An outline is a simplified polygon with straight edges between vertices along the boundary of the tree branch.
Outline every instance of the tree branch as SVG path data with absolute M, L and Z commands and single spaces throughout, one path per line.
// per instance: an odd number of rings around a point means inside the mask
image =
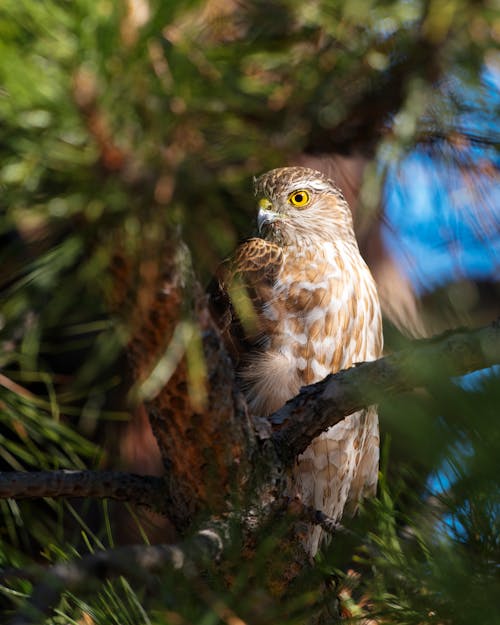
M 0 498 L 24 499 L 46 497 L 71 497 L 80 498 L 84 497 L 107 498 L 124 501 L 138 505 L 144 505 L 161 514 L 167 514 L 169 509 L 169 503 L 165 496 L 165 487 L 163 477 L 140 475 L 122 472 L 104 471 L 75 471 L 62 470 L 58 471 L 24 472 L 0 472 Z
M 272 436 L 278 456 L 287 467 L 293 464 L 297 455 L 303 452 L 312 440 L 322 432 L 354 412 L 379 401 L 385 397 L 410 390 L 417 387 L 432 386 L 438 378 L 458 376 L 495 365 L 500 363 L 500 319 L 487 326 L 473 331 L 464 329 L 446 333 L 432 339 L 416 341 L 409 348 L 376 361 L 363 363 L 355 367 L 329 376 L 320 382 L 303 388 L 299 394 L 269 418 L 276 432 Z
M 191 575 L 207 567 L 207 564 L 218 559 L 224 550 L 227 533 L 225 525 L 219 527 L 209 528 L 197 532 L 193 537 L 178 545 L 133 545 L 97 552 L 72 561 L 59 563 L 47 569 L 39 566 L 38 577 L 42 579 L 34 588 L 30 598 L 13 618 L 8 625 L 33 625 L 41 622 L 42 618 L 50 613 L 53 607 L 58 603 L 63 592 L 78 590 L 95 580 L 104 580 L 112 576 L 123 575 L 143 580 L 146 574 L 157 574 L 169 568 Z M 22 571 L 9 571 L 3 573 L 0 577 L 23 577 Z M 31 579 L 36 575 L 32 567 L 26 576 Z
M 301 453 L 315 437 L 357 410 L 380 401 L 385 397 L 423 386 L 431 386 L 439 379 L 461 375 L 500 363 L 500 319 L 489 326 L 472 331 L 463 329 L 426 340 L 415 341 L 409 348 L 373 362 L 368 362 L 327 377 L 323 381 L 303 388 L 299 394 L 268 418 L 275 433 L 262 427 L 262 419 L 257 422 L 261 439 L 271 439 L 273 445 L 264 448 L 254 457 L 259 464 L 260 484 L 251 481 L 257 490 L 276 487 L 275 476 L 284 468 L 293 464 L 297 455 Z M 116 472 L 70 471 L 49 472 L 12 472 L 0 473 L 0 498 L 71 497 L 83 497 L 112 498 L 146 506 L 161 514 L 171 515 L 173 506 L 168 496 L 164 478 Z
M 442 379 L 460 375 L 500 363 L 500 319 L 489 326 L 475 330 L 458 330 L 427 340 L 415 341 L 409 348 L 374 362 L 365 363 L 330 376 L 321 382 L 302 389 L 300 394 L 269 418 L 275 432 L 261 433 L 262 446 L 254 458 L 259 467 L 260 478 L 251 482 L 258 492 L 273 492 L 275 501 L 282 495 L 276 478 L 317 435 L 355 411 L 379 401 L 384 397 L 417 387 L 434 385 Z M 89 578 L 104 578 L 111 574 L 157 573 L 169 566 L 189 572 L 199 570 L 200 564 L 221 555 L 228 540 L 227 520 L 214 520 L 208 527 L 180 545 L 141 546 L 125 547 L 87 556 L 72 562 L 58 564 L 50 568 L 40 584 L 36 584 L 30 600 L 15 617 L 10 625 L 28 625 L 36 622 L 56 604 L 64 590 L 72 590 L 88 583 Z M 35 497 L 109 497 L 147 506 L 167 514 L 172 503 L 165 499 L 165 484 L 162 478 L 117 472 L 58 471 L 33 473 L 0 473 L 0 497 L 28 498 Z M 298 501 L 295 505 L 295 514 L 320 525 L 330 532 L 335 532 L 340 526 L 319 511 L 303 507 Z M 240 515 L 240 522 L 252 531 L 270 516 L 256 502 L 263 515 L 256 521 Z M 23 572 L 7 571 L 1 577 L 23 577 Z M 31 568 L 24 577 L 37 579 Z

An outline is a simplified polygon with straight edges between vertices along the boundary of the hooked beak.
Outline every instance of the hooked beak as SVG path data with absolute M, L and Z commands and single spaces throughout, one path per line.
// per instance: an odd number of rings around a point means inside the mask
M 274 212 L 272 209 L 272 205 L 270 201 L 266 199 L 261 199 L 259 202 L 259 209 L 257 219 L 257 223 L 259 232 L 262 232 L 263 228 L 277 220 L 279 217 L 278 213 Z

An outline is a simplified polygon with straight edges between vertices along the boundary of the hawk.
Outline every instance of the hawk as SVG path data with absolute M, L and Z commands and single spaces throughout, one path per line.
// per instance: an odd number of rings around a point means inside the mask
M 299 389 L 358 362 L 377 359 L 381 354 L 383 345 L 381 315 L 375 283 L 358 249 L 349 206 L 335 183 L 318 171 L 302 167 L 286 167 L 269 171 L 255 180 L 255 192 L 258 199 L 258 237 L 249 239 L 238 248 L 232 260 L 226 262 L 219 274 L 218 303 L 230 301 L 219 321 L 233 356 L 238 360 L 239 377 L 252 414 L 268 416 L 298 393 Z M 374 406 L 349 416 L 317 437 L 297 459 L 291 476 L 290 495 L 300 497 L 303 504 L 314 508 L 337 520 L 346 512 L 353 513 L 362 497 L 376 491 L 379 453 L 378 415 Z M 314 558 L 321 542 L 322 529 L 311 525 L 303 540 L 305 550 Z

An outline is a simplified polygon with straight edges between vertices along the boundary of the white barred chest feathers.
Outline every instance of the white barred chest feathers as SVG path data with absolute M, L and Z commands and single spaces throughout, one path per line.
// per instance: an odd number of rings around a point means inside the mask
M 261 303 L 257 310 L 259 317 L 259 328 L 264 338 L 260 347 L 250 358 L 242 373 L 246 394 L 252 408 L 260 414 L 270 414 L 298 392 L 301 386 L 321 380 L 328 374 L 350 366 L 354 363 L 377 358 L 381 352 L 381 320 L 376 289 L 371 275 L 360 255 L 356 243 L 349 242 L 323 242 L 313 249 L 288 246 L 283 251 L 283 262 L 271 289 L 267 288 L 265 300 L 258 298 Z

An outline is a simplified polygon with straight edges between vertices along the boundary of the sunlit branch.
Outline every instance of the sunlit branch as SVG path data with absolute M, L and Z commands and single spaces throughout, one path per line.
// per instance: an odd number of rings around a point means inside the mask
M 321 382 L 302 389 L 301 393 L 269 418 L 276 431 L 271 435 L 273 454 L 263 436 L 266 452 L 259 455 L 262 466 L 262 482 L 272 481 L 273 468 L 287 466 L 324 429 L 340 421 L 351 413 L 386 397 L 418 387 L 434 386 L 441 380 L 500 364 L 500 320 L 479 330 L 457 330 L 429 340 L 415 341 L 409 348 L 374 362 L 365 363 L 326 378 Z M 148 583 L 148 576 L 171 568 L 195 572 L 208 561 L 221 556 L 228 540 L 227 520 L 214 521 L 208 527 L 180 545 L 138 546 L 120 548 L 86 556 L 78 560 L 55 565 L 42 574 L 31 568 L 25 577 L 38 580 L 29 601 L 13 619 L 10 625 L 27 625 L 37 622 L 56 605 L 63 591 L 76 589 L 89 584 L 92 579 L 103 579 L 110 575 L 140 575 L 142 581 Z M 163 478 L 116 472 L 80 471 L 56 471 L 52 472 L 20 472 L 0 473 L 0 498 L 69 497 L 106 497 L 148 506 L 159 512 L 168 513 L 170 502 L 165 496 L 166 488 Z M 340 528 L 334 521 L 319 511 L 303 506 L 300 501 L 288 502 L 289 512 L 334 533 Z M 238 518 L 250 531 L 270 517 L 264 507 L 256 525 L 242 514 Z M 2 578 L 23 577 L 23 571 L 3 571 Z
M 272 474 L 277 465 L 289 466 L 311 441 L 323 431 L 357 410 L 382 400 L 386 397 L 418 387 L 432 386 L 440 379 L 461 375 L 500 363 L 500 321 L 477 330 L 458 330 L 427 340 L 415 341 L 409 348 L 373 362 L 367 362 L 327 377 L 322 381 L 302 389 L 300 393 L 269 418 L 275 432 L 271 435 L 276 455 L 268 455 L 261 461 L 268 464 L 268 471 L 261 467 L 264 482 L 266 474 Z M 116 499 L 147 506 L 159 513 L 168 514 L 171 509 L 167 486 L 162 478 L 117 472 L 69 471 L 49 472 L 0 472 L 0 498 L 73 497 L 91 497 Z
M 299 394 L 269 418 L 276 430 L 273 439 L 278 455 L 286 465 L 292 464 L 298 454 L 302 452 L 316 436 L 329 427 L 334 425 L 350 414 L 371 404 L 381 402 L 384 398 L 415 388 L 435 385 L 437 379 L 463 375 L 472 371 L 483 369 L 500 363 L 500 319 L 490 325 L 476 330 L 461 329 L 426 340 L 415 341 L 409 348 L 373 362 L 366 362 L 352 368 L 327 377 L 323 381 L 303 388 Z

